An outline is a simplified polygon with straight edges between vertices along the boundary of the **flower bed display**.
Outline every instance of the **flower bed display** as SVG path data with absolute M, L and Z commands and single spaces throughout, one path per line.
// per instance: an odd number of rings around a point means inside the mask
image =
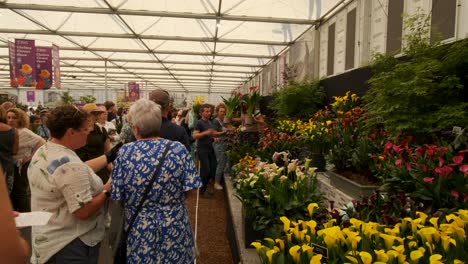
M 262 242 L 255 242 L 251 244 L 255 247 L 262 263 L 398 263 L 463 263 L 468 261 L 468 244 L 465 236 L 468 225 L 468 210 L 460 210 L 443 218 L 430 217 L 419 211 L 417 218 L 404 218 L 394 226 L 387 226 L 372 222 L 365 222 L 354 218 L 350 220 L 351 225 L 347 227 L 334 226 L 334 219 L 322 225 L 314 220 L 300 220 L 292 221 L 286 217 L 281 217 L 284 235 L 280 237 L 265 238 Z M 318 204 L 310 204 L 307 208 L 311 216 Z
M 235 189 L 235 196 L 241 200 L 244 210 L 245 216 L 253 220 L 252 226 L 254 230 L 263 232 L 268 235 L 273 234 L 278 235 L 281 231 L 281 224 L 279 217 L 285 215 L 292 219 L 299 219 L 304 218 L 307 214 L 306 205 L 312 202 L 320 203 L 324 198 L 317 190 L 317 180 L 315 174 L 315 168 L 308 168 L 308 162 L 303 166 L 298 164 L 297 160 L 289 160 L 286 153 L 276 153 L 275 157 L 279 165 L 275 163 L 268 163 L 255 160 L 249 155 L 240 160 L 238 165 L 234 166 L 234 170 L 237 178 L 234 179 Z

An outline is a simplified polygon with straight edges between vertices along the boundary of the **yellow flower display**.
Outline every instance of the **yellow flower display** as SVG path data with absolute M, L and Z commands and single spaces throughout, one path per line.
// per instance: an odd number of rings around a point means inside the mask
M 468 225 L 468 220 L 465 210 L 460 210 L 456 213 L 451 214 L 442 219 L 431 217 L 418 212 L 416 219 L 407 218 L 399 225 L 389 227 L 371 222 L 367 223 L 356 219 L 350 219 L 351 226 L 344 228 L 336 226 L 331 226 L 329 222 L 316 232 L 316 227 L 320 225 L 313 220 L 291 220 L 286 217 L 281 217 L 284 227 L 285 240 L 279 238 L 254 245 L 259 253 L 263 263 L 357 263 L 361 264 L 372 263 L 428 263 L 432 264 L 449 263 L 468 263 L 468 244 L 464 235 Z M 400 228 L 404 223 L 415 226 L 410 228 Z M 316 204 L 310 204 L 307 209 L 316 209 Z M 445 218 L 449 221 L 440 223 Z M 268 256 L 263 252 L 271 252 Z

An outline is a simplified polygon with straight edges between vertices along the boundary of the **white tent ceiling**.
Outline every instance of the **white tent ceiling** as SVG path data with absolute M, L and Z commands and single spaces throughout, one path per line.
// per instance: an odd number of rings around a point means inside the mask
M 120 89 L 131 80 L 146 84 L 146 88 L 162 87 L 172 92 L 193 92 L 226 93 L 241 86 L 318 21 L 345 1 L 340 0 L 74 0 L 0 0 L 0 87 L 7 87 L 9 83 L 8 42 L 17 39 L 35 39 L 38 46 L 59 45 L 63 87 L 101 88 Z

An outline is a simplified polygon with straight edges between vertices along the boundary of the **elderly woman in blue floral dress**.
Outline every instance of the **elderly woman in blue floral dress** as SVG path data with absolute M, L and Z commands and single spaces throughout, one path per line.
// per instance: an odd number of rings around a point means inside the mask
M 144 204 L 129 232 L 127 240 L 127 263 L 193 263 L 196 251 L 191 227 L 188 212 L 185 206 L 185 197 L 201 186 L 201 180 L 195 168 L 193 160 L 184 145 L 176 141 L 172 142 L 159 137 L 161 121 L 161 111 L 159 105 L 147 99 L 141 99 L 134 103 L 129 110 L 129 121 L 137 141 L 126 144 L 121 148 L 118 157 L 114 163 L 112 174 L 111 196 L 113 200 L 125 201 L 125 216 L 127 225 L 135 211 L 149 181 L 162 157 L 166 145 L 170 144 L 170 146 L 159 173 L 156 178 Z

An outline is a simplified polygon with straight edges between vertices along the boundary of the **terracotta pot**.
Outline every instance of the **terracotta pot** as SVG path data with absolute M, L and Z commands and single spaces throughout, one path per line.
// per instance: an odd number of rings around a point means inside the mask
M 223 123 L 226 124 L 230 124 L 231 122 L 231 117 L 225 116 L 223 120 Z

